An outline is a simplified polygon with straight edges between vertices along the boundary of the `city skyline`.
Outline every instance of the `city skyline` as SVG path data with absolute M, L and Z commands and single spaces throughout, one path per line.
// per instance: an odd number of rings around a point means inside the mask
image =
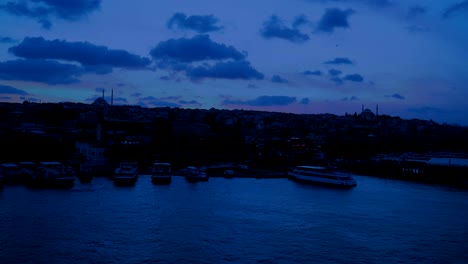
M 397 116 L 468 125 L 468 107 L 464 99 L 468 96 L 468 53 L 464 50 L 468 43 L 468 1 L 336 0 L 252 1 L 212 1 L 206 0 L 189 3 L 182 1 L 120 1 L 83 0 L 65 1 L 43 0 L 0 1 L 0 22 L 7 26 L 0 30 L 0 101 L 15 102 L 76 102 L 91 103 L 105 91 L 108 98 L 114 92 L 114 104 L 140 105 L 144 107 L 164 107 L 236 109 L 271 111 L 304 114 L 331 113 L 341 115 L 360 111 L 362 105 L 373 110 L 379 104 L 379 113 Z

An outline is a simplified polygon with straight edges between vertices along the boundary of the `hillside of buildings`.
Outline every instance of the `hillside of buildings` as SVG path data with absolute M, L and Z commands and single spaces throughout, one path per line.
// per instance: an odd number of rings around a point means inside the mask
M 300 114 L 238 110 L 159 108 L 144 108 L 137 106 L 112 106 L 100 97 L 93 104 L 71 103 L 0 103 L 0 137 L 2 148 L 0 160 L 4 162 L 55 160 L 74 162 L 84 162 L 97 157 L 114 164 L 123 160 L 134 160 L 147 165 L 156 160 L 168 161 L 180 167 L 190 165 L 199 166 L 223 162 L 246 163 L 280 169 L 284 169 L 299 164 L 322 163 L 326 164 L 339 162 L 346 164 L 370 160 L 379 155 L 395 155 L 445 153 L 462 156 L 468 154 L 468 127 L 440 124 L 432 121 L 415 119 L 407 120 L 395 116 L 379 115 L 366 108 L 359 113 L 341 115 L 325 114 Z

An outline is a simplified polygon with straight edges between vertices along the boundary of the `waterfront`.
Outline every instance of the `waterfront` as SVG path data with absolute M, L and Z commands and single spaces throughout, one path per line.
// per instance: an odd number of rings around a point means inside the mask
M 94 178 L 91 184 L 76 183 L 70 190 L 53 190 L 29 189 L 23 186 L 5 186 L 0 193 L 0 256 L 3 263 L 397 263 L 468 263 L 468 191 L 454 188 L 355 175 L 358 187 L 348 190 L 301 184 L 286 179 L 210 178 L 208 182 L 188 183 L 181 177 L 173 177 L 171 185 L 152 185 L 150 177 L 141 175 L 133 187 L 116 187 L 109 178 Z

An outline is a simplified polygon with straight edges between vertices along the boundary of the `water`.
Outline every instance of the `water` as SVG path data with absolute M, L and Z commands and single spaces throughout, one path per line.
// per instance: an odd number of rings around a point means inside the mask
M 348 190 L 299 184 L 285 179 L 235 179 L 211 178 L 208 182 L 188 183 L 181 177 L 174 177 L 171 185 L 163 186 L 152 185 L 150 177 L 142 175 L 134 187 L 115 187 L 108 178 L 95 178 L 91 184 L 77 184 L 70 190 L 33 190 L 20 186 L 6 186 L 0 193 L 0 263 L 399 263 L 468 263 L 468 192 L 447 187 L 357 176 L 358 187 Z

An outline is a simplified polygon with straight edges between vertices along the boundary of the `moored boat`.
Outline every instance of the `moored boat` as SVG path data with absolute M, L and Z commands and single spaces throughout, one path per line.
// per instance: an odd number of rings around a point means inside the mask
M 353 178 L 348 174 L 336 171 L 335 169 L 319 166 L 298 166 L 288 173 L 288 174 L 291 179 L 307 183 L 323 184 L 340 187 L 348 188 L 355 187 L 357 184 L 354 178 Z
M 12 184 L 16 184 L 25 183 L 27 178 L 23 175 L 21 167 L 16 164 L 12 163 L 2 163 L 4 164 L 0 164 L 0 173 L 3 177 L 3 182 L 5 183 Z
M 39 162 L 37 169 L 33 172 L 30 180 L 30 184 L 35 187 L 65 188 L 69 188 L 73 187 L 75 179 L 73 171 L 60 162 L 53 161 L 49 162 Z
M 138 164 L 135 162 L 121 162 L 118 167 L 114 170 L 113 180 L 115 185 L 134 185 L 136 182 L 138 178 Z
M 208 181 L 208 177 L 205 171 L 199 168 L 192 166 L 190 166 L 185 169 L 185 179 L 189 182 L 193 182 Z
M 167 184 L 171 183 L 172 177 L 172 167 L 170 163 L 158 162 L 154 162 L 152 168 L 152 173 L 151 178 L 153 183 L 156 184 Z

